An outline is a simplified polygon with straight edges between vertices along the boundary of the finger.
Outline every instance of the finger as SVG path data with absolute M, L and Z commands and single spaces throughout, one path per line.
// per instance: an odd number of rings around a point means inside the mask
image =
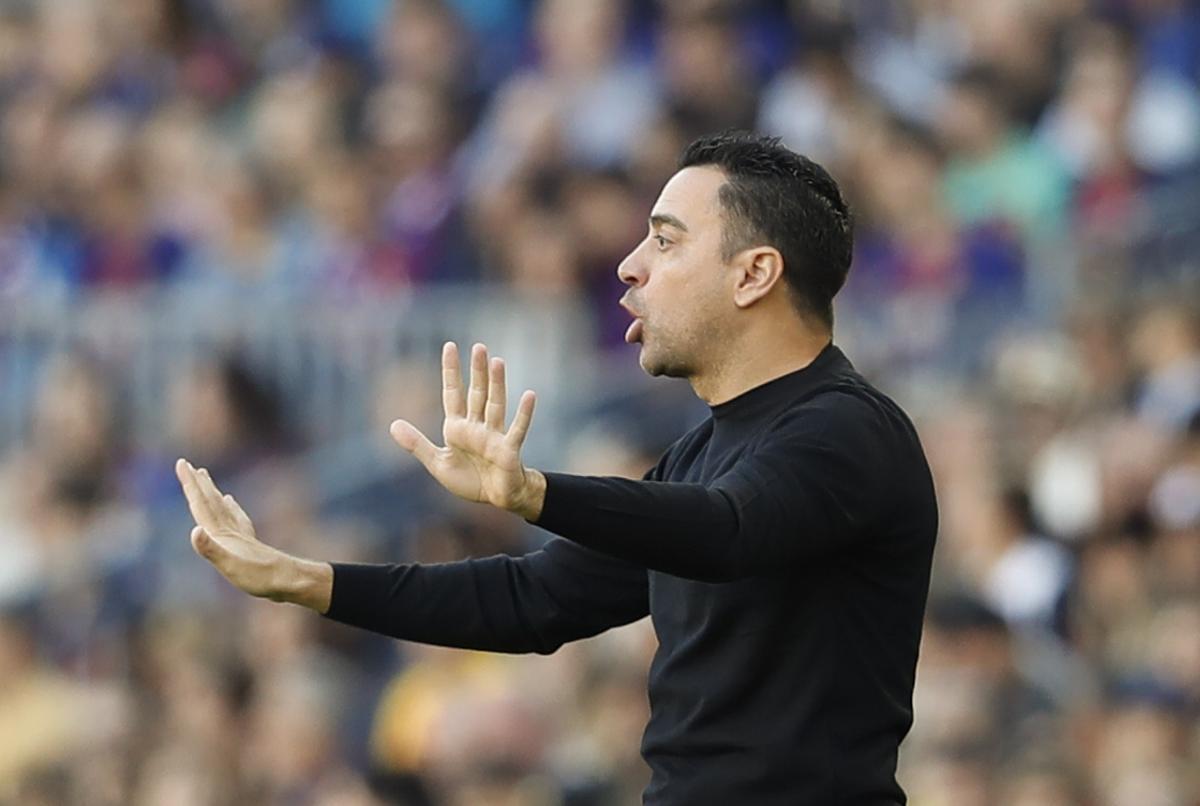
M 489 429 L 497 431 L 503 431 L 506 418 L 506 392 L 505 365 L 503 360 L 499 358 L 493 358 L 490 363 L 489 372 L 489 384 L 485 414 L 485 421 Z
M 248 528 L 252 526 L 252 521 L 246 512 L 231 494 L 224 494 L 223 499 L 227 509 L 244 528 Z
M 206 468 L 200 468 L 196 473 L 199 489 L 205 497 L 208 503 L 210 510 L 215 514 L 224 513 L 227 508 L 223 499 L 223 494 L 215 484 L 209 472 Z
M 457 417 L 464 417 L 466 413 L 466 406 L 463 396 L 461 372 L 457 347 L 454 342 L 447 342 L 443 348 L 442 359 L 443 405 L 446 418 Z
M 248 516 L 231 495 L 223 493 L 216 485 L 209 472 L 206 468 L 200 468 L 197 473 L 200 488 L 208 503 L 210 511 L 215 515 L 219 515 L 224 522 L 231 520 L 244 530 L 252 531 L 252 524 Z
M 481 344 L 475 344 L 472 349 L 470 364 L 470 382 L 467 400 L 467 417 L 469 421 L 480 422 L 484 421 L 484 412 L 487 399 L 487 351 L 485 346 Z
M 193 467 L 185 460 L 181 459 L 176 462 L 176 474 L 179 479 L 190 511 L 194 520 L 198 523 L 211 523 L 214 515 L 206 497 L 200 488 L 198 478 Z
M 437 454 L 437 448 L 420 430 L 410 423 L 404 420 L 395 420 L 390 427 L 390 433 L 393 438 L 400 446 L 413 455 L 428 469 L 432 471 L 432 464 Z
M 513 447 L 520 448 L 523 444 L 530 426 L 536 401 L 535 393 L 530 390 L 526 390 L 521 397 L 512 423 L 504 439 Z

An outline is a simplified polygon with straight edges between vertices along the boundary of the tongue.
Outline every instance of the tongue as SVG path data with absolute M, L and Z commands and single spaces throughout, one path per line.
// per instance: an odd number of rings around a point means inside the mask
M 633 343 L 638 341 L 641 339 L 642 331 L 642 321 L 639 319 L 635 319 L 628 328 L 625 334 L 625 341 L 628 343 Z

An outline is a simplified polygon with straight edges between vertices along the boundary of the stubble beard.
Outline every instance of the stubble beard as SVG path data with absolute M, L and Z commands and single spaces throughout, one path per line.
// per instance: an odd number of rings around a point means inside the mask
M 695 363 L 691 356 L 695 351 L 682 346 L 672 346 L 672 344 L 691 343 L 694 339 L 684 338 L 672 339 L 663 337 L 661 333 L 656 334 L 651 346 L 646 338 L 651 334 L 648 325 L 643 321 L 639 362 L 645 372 L 653 377 L 690 378 L 696 373 Z

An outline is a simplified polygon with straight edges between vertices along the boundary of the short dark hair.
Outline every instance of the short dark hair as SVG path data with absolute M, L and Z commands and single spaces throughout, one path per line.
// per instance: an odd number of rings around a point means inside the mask
M 779 138 L 762 136 L 745 131 L 733 130 L 697 139 L 682 151 L 677 168 L 712 165 L 720 168 L 728 179 L 718 192 L 723 213 L 722 256 L 725 261 L 752 245 L 771 245 L 783 256 L 785 280 L 797 309 L 832 327 L 832 300 L 846 280 L 852 257 L 853 226 L 851 213 L 835 181 L 821 165 L 783 146 Z

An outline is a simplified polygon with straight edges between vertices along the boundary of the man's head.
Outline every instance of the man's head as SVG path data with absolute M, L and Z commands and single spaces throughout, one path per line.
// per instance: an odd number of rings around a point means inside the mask
M 827 332 L 832 329 L 832 299 L 844 283 L 851 261 L 852 229 L 849 211 L 834 180 L 816 163 L 783 147 L 778 140 L 739 131 L 698 139 L 681 153 L 678 172 L 666 183 L 650 215 L 648 236 L 622 261 L 617 274 L 631 287 L 623 302 L 637 318 L 626 339 L 642 342 L 641 366 L 652 375 L 690 377 L 724 359 L 723 350 L 740 341 L 749 328 L 777 321 L 782 327 L 799 323 L 809 330 Z

